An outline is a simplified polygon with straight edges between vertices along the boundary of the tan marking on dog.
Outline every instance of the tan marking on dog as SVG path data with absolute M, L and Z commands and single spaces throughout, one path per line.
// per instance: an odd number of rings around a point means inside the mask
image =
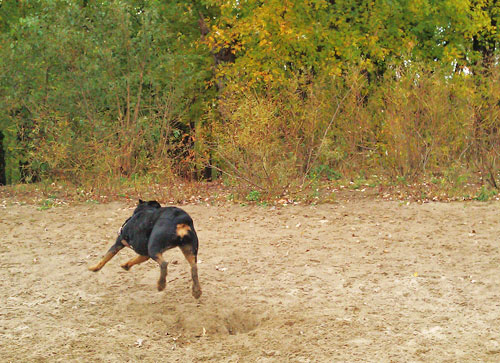
M 183 238 L 188 234 L 191 229 L 188 225 L 184 224 L 177 224 L 176 233 L 179 237 Z
M 139 264 L 148 260 L 149 258 L 149 256 L 144 256 L 140 255 L 133 258 L 127 262 L 121 265 L 122 268 L 128 271 L 131 267 L 137 264 Z
M 125 247 L 131 248 L 131 247 L 125 239 L 122 239 L 121 242 Z
M 89 267 L 88 269 L 91 271 L 96 272 L 100 270 L 111 258 L 115 256 L 118 251 L 108 251 L 102 258 L 99 263 L 94 266 Z

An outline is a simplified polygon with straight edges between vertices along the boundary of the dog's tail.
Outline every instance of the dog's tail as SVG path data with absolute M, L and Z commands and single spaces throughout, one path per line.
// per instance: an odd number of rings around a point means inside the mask
M 182 223 L 176 225 L 176 233 L 180 238 L 184 238 L 187 234 L 188 235 L 191 230 L 192 230 L 190 226 L 186 224 Z

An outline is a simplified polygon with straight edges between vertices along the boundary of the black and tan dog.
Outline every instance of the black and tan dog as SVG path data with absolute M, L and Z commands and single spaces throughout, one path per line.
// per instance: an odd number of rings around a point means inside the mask
M 198 281 L 197 264 L 198 240 L 191 217 L 182 209 L 175 207 L 163 207 L 156 201 L 146 201 L 139 200 L 139 204 L 134 211 L 132 216 L 123 224 L 115 243 L 95 266 L 89 267 L 91 271 L 97 272 L 116 254 L 125 247 L 130 247 L 139 255 L 120 266 L 128 271 L 133 265 L 141 263 L 151 258 L 159 264 L 161 273 L 157 285 L 159 291 L 164 290 L 166 284 L 167 268 L 168 263 L 162 257 L 162 252 L 175 247 L 179 247 L 190 264 L 193 283 L 192 288 L 192 294 L 198 300 L 202 292 Z

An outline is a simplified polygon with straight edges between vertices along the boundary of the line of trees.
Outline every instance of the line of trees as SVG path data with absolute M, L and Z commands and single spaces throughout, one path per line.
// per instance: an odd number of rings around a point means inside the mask
M 194 178 L 210 178 L 220 175 L 269 192 L 302 185 L 313 176 L 329 177 L 357 173 L 384 173 L 390 177 L 414 178 L 456 168 L 478 171 L 496 188 L 498 169 L 498 114 L 500 97 L 498 53 L 500 7 L 496 0 L 328 0 L 197 0 L 193 1 L 99 0 L 0 0 L 0 133 L 3 137 L 6 181 L 11 183 L 63 178 L 78 183 L 85 179 L 127 177 L 146 174 L 158 179 L 173 175 Z

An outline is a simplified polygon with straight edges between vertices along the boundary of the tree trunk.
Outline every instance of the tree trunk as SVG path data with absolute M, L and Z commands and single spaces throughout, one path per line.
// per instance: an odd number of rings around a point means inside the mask
M 6 172 L 5 151 L 3 145 L 3 143 L 4 135 L 2 131 L 0 131 L 0 185 L 6 185 Z

